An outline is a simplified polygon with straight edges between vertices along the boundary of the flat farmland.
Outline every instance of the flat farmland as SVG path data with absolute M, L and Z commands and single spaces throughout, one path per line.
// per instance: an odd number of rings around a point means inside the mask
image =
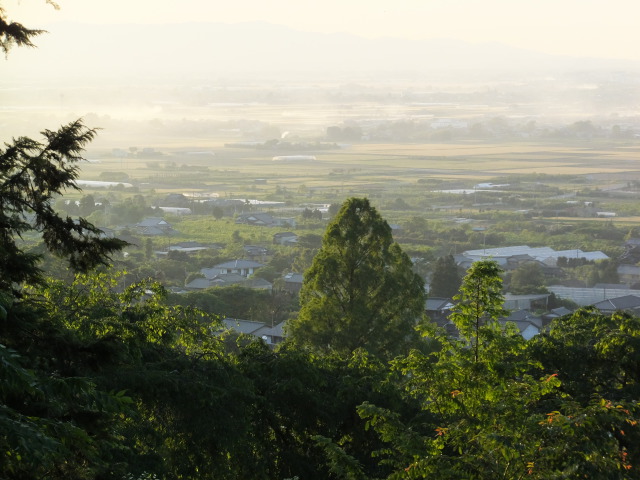
M 476 227 L 488 228 L 502 221 L 513 222 L 519 232 L 530 223 L 532 232 L 553 231 L 556 225 L 610 224 L 627 229 L 640 225 L 640 142 L 585 145 L 535 142 L 501 143 L 353 143 L 335 148 L 327 143 L 316 148 L 267 148 L 263 145 L 241 145 L 230 140 L 158 147 L 154 150 L 115 157 L 112 149 L 92 149 L 86 153 L 90 161 L 82 164 L 82 180 L 103 180 L 110 176 L 121 175 L 138 188 L 134 191 L 119 189 L 113 198 L 119 202 L 123 197 L 141 193 L 152 206 L 171 193 L 220 197 L 230 199 L 252 199 L 280 203 L 265 209 L 287 217 L 298 217 L 305 204 L 333 204 L 352 196 L 368 196 L 391 223 L 406 225 L 418 218 L 440 222 L 461 232 Z M 181 220 L 197 231 L 207 232 L 220 227 L 198 222 L 195 217 Z M 532 240 L 527 237 L 500 238 L 507 243 L 544 242 L 546 233 Z M 72 192 L 77 198 L 88 192 L 100 197 L 106 190 L 85 188 L 82 193 Z M 583 241 L 594 249 L 605 248 L 596 237 Z M 501 188 L 475 187 L 482 183 L 506 184 Z M 574 240 L 554 237 L 563 248 Z
M 114 158 L 109 151 L 90 151 L 93 162 L 82 165 L 82 179 L 97 180 L 106 172 L 125 172 L 132 181 L 159 185 L 163 190 L 172 180 L 203 191 L 218 185 L 240 192 L 248 190 L 255 178 L 262 178 L 273 184 L 290 187 L 302 185 L 322 188 L 341 187 L 345 185 L 378 184 L 381 188 L 389 181 L 413 183 L 420 179 L 461 182 L 469 185 L 495 178 L 534 174 L 584 176 L 587 184 L 596 185 L 601 188 L 622 180 L 629 181 L 640 179 L 640 144 L 584 146 L 550 145 L 535 143 L 499 144 L 383 144 L 365 143 L 346 145 L 336 149 L 288 151 L 225 147 L 224 142 L 164 148 L 148 158 Z M 315 160 L 295 159 L 296 155 L 314 156 Z M 285 160 L 273 160 L 280 155 Z

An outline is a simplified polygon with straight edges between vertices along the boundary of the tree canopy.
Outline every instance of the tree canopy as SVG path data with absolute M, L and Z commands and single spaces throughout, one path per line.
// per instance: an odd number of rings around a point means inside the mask
M 490 340 L 493 336 L 491 332 L 496 330 L 498 319 L 507 315 L 507 311 L 503 308 L 504 300 L 502 293 L 502 279 L 500 275 L 502 271 L 495 261 L 487 260 L 481 260 L 473 263 L 463 280 L 460 289 L 460 293 L 454 297 L 456 304 L 452 310 L 451 319 L 458 330 L 460 337 L 470 344 L 473 350 L 476 362 L 480 357 L 480 352 L 484 343 Z
M 509 291 L 514 294 L 521 294 L 542 293 L 546 291 L 544 287 L 545 279 L 544 274 L 540 265 L 536 263 L 526 263 L 519 266 L 512 272 L 509 287 Z
M 386 358 L 406 350 L 408 343 L 414 336 L 414 328 L 424 310 L 424 291 L 422 279 L 412 271 L 410 259 L 393 240 L 390 227 L 367 199 L 351 198 L 344 203 L 336 216 L 328 226 L 321 247 L 305 275 L 300 297 L 301 309 L 297 319 L 291 321 L 289 332 L 294 341 L 321 351 L 335 351 L 348 353 L 360 348 Z

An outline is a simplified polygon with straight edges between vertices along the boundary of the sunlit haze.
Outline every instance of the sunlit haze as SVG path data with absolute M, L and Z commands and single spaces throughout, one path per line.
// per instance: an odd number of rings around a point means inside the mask
M 221 2 L 205 0 L 58 0 L 59 10 L 44 0 L 0 0 L 8 19 L 32 28 L 47 29 L 47 33 L 34 39 L 37 48 L 13 48 L 0 63 L 0 126 L 7 133 L 23 134 L 35 130 L 45 116 L 53 123 L 86 115 L 105 130 L 93 145 L 129 144 L 156 130 L 163 142 L 170 142 L 168 131 L 181 143 L 182 128 L 191 134 L 196 130 L 185 122 L 262 122 L 272 128 L 314 139 L 330 126 L 353 120 L 371 129 L 381 121 L 404 119 L 423 122 L 458 120 L 458 127 L 502 115 L 558 126 L 577 120 L 603 118 L 635 119 L 640 109 L 636 87 L 640 63 L 639 1 L 635 0 L 488 0 L 481 2 L 470 0 L 347 0 L 290 0 Z M 237 127 L 220 129 L 222 138 Z M 255 128 L 241 134 L 253 140 Z
M 56 11 L 42 0 L 16 1 L 3 1 L 9 14 L 27 25 L 38 26 L 60 21 L 96 23 L 145 23 L 218 22 L 231 23 L 261 21 L 290 27 L 298 30 L 327 33 L 344 32 L 369 38 L 392 37 L 415 39 L 448 38 L 474 42 L 498 42 L 513 46 L 547 53 L 609 58 L 640 59 L 640 31 L 637 27 L 637 20 L 640 16 L 640 4 L 635 0 L 486 0 L 481 2 L 473 0 L 404 0 L 400 1 L 382 0 L 275 0 L 268 2 L 253 0 L 240 0 L 233 2 L 213 2 L 206 0 L 135 0 L 59 0 L 60 10 Z

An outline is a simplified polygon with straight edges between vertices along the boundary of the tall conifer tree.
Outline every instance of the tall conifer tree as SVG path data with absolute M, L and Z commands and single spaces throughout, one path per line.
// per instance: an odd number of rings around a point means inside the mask
M 346 201 L 326 231 L 321 248 L 316 256 L 310 269 L 305 273 L 301 296 L 301 310 L 297 319 L 290 322 L 289 333 L 295 342 L 309 346 L 320 351 L 335 351 L 347 353 L 361 347 L 382 358 L 389 358 L 407 349 L 408 342 L 415 336 L 414 328 L 424 309 L 424 289 L 422 279 L 412 271 L 410 259 L 393 240 L 390 227 L 367 199 L 351 198 Z

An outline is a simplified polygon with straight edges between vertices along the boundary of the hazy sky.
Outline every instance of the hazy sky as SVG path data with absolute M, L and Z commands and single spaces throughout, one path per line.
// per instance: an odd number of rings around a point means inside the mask
M 46 26 L 49 22 L 74 21 L 93 23 L 157 23 L 203 21 L 234 23 L 246 21 L 262 21 L 289 26 L 301 30 L 329 33 L 345 32 L 368 37 L 394 37 L 418 39 L 451 38 L 474 42 L 496 42 L 548 53 L 609 58 L 640 59 L 640 0 L 269 0 L 56 0 L 62 10 L 56 11 L 42 0 L 0 0 L 10 18 L 21 22 L 30 27 Z

